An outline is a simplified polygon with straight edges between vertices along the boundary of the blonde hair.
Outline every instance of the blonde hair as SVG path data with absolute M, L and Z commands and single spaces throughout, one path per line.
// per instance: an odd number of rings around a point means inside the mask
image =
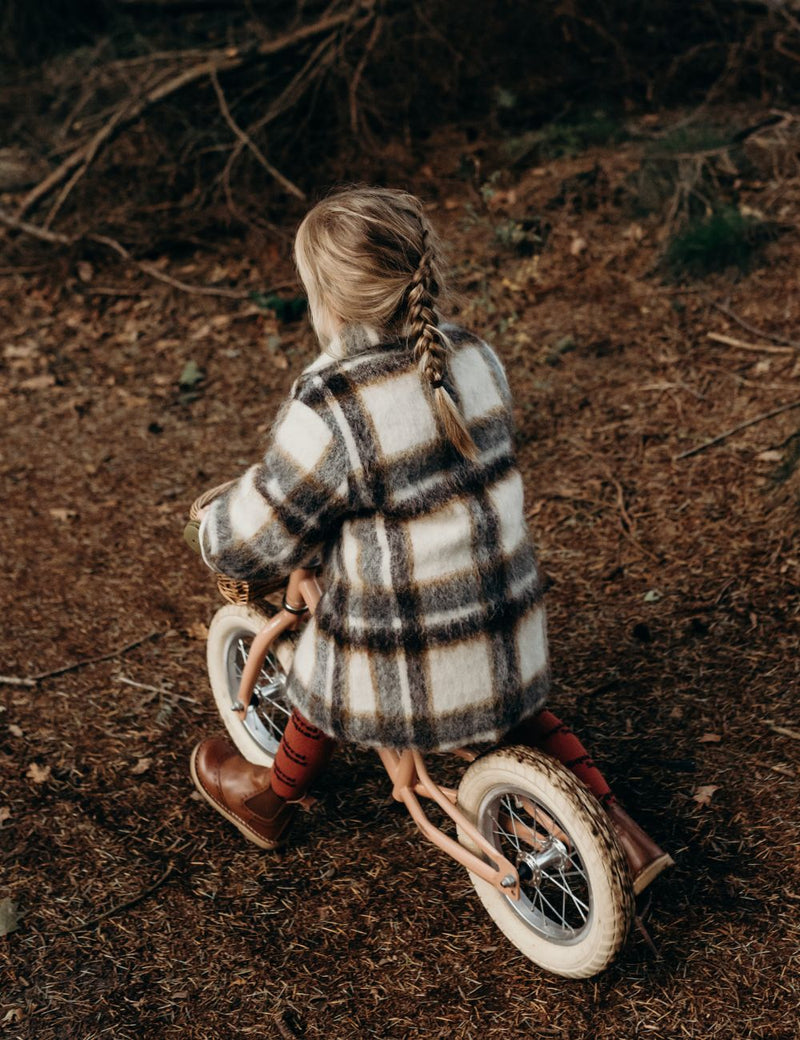
M 406 337 L 434 398 L 435 408 L 446 436 L 463 456 L 475 460 L 477 451 L 464 419 L 445 382 L 448 354 L 452 348 L 440 326 L 436 303 L 444 288 L 440 245 L 417 197 L 399 190 L 361 187 L 341 190 L 318 203 L 303 219 L 295 239 L 295 261 L 308 296 L 312 322 L 323 346 L 330 342 L 339 326 L 366 325 L 382 336 Z

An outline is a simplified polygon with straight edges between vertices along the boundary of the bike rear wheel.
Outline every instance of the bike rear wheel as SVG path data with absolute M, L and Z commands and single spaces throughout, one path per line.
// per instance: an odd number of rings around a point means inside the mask
M 227 732 L 238 749 L 249 761 L 259 765 L 271 766 L 286 724 L 291 713 L 291 707 L 285 699 L 286 678 L 293 654 L 293 645 L 287 637 L 278 637 L 272 645 L 260 672 L 244 721 L 234 712 L 243 668 L 254 637 L 268 621 L 265 615 L 247 605 L 230 604 L 218 609 L 210 624 L 207 642 L 207 666 L 214 699 Z
M 484 837 L 516 866 L 520 879 L 520 899 L 516 901 L 476 875 L 469 875 L 486 910 L 507 938 L 530 960 L 547 970 L 566 977 L 589 977 L 603 970 L 613 960 L 626 939 L 633 916 L 633 894 L 625 860 L 610 822 L 600 805 L 570 771 L 549 756 L 524 746 L 500 748 L 474 761 L 467 770 L 458 789 L 458 804 Z M 460 842 L 473 851 L 477 851 L 468 837 L 459 831 Z

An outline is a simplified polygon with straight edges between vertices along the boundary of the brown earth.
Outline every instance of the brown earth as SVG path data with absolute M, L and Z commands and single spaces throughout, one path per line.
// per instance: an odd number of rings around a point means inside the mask
M 218 605 L 211 580 L 180 540 L 185 511 L 196 493 L 235 474 L 256 456 L 275 409 L 315 347 L 304 321 L 281 326 L 251 303 L 188 295 L 116 266 L 40 255 L 29 270 L 2 268 L 3 552 L 0 736 L 2 860 L 0 895 L 18 904 L 19 928 L 1 941 L 0 1034 L 17 1038 L 224 1038 L 236 1036 L 453 1040 L 534 1036 L 577 1038 L 797 1038 L 799 793 L 797 476 L 792 471 L 800 412 L 786 410 L 690 458 L 677 455 L 798 397 L 798 184 L 785 176 L 755 176 L 739 185 L 740 199 L 788 226 L 747 275 L 730 270 L 683 287 L 664 280 L 657 266 L 664 220 L 634 213 L 628 197 L 644 152 L 641 142 L 590 151 L 496 178 L 482 194 L 457 175 L 460 153 L 480 151 L 451 133 L 428 148 L 428 164 L 410 178 L 450 242 L 463 319 L 498 347 L 512 382 L 532 526 L 548 576 L 555 709 L 573 722 L 632 811 L 674 856 L 678 865 L 655 885 L 647 924 L 659 955 L 635 932 L 615 964 L 597 979 L 574 983 L 546 975 L 519 955 L 486 918 L 463 870 L 426 846 L 390 796 L 376 757 L 354 748 L 341 751 L 287 851 L 273 856 L 253 849 L 193 795 L 186 764 L 195 740 L 219 728 L 204 670 L 203 628 Z M 229 240 L 168 264 L 171 274 L 191 282 L 257 289 L 292 279 L 287 251 Z M 545 242 L 523 255 L 507 229 L 533 212 L 550 228 Z M 193 387 L 177 385 L 190 360 L 205 374 Z M 707 338 L 712 331 L 752 345 L 736 347 Z M 25 686 L 14 681 L 75 665 Z M 775 340 L 746 329 L 718 304 Z

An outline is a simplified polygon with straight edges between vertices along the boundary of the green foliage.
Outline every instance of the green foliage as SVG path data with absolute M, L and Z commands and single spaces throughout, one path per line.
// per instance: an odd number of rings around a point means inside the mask
M 620 120 L 601 110 L 576 115 L 571 119 L 549 123 L 536 130 L 532 130 L 508 139 L 504 146 L 510 162 L 517 164 L 533 156 L 539 161 L 578 155 L 590 147 L 622 142 L 628 137 L 627 132 Z
M 305 314 L 307 307 L 307 300 L 303 296 L 283 298 L 273 293 L 267 294 L 257 291 L 250 293 L 251 300 L 260 308 L 272 310 L 279 323 L 291 323 L 298 320 Z
M 531 256 L 542 252 L 546 244 L 550 230 L 550 225 L 542 221 L 538 216 L 518 220 L 509 218 L 496 225 L 494 230 L 497 241 L 522 256 Z
M 708 124 L 691 124 L 693 125 L 678 127 L 669 131 L 665 136 L 651 143 L 647 150 L 649 154 L 675 156 L 683 154 L 696 154 L 711 151 L 729 146 L 731 142 L 731 132 L 719 126 Z
M 747 269 L 758 251 L 774 234 L 773 229 L 765 222 L 753 217 L 743 215 L 735 206 L 724 206 L 705 218 L 691 220 L 686 227 L 672 238 L 667 248 L 666 261 L 671 273 L 676 276 L 683 274 L 700 276 L 732 266 Z

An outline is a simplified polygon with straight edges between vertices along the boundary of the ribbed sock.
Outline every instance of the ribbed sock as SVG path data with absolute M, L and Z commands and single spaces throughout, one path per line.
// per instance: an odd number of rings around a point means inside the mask
M 616 800 L 606 780 L 583 745 L 570 728 L 550 711 L 544 710 L 519 724 L 505 739 L 505 743 L 519 743 L 540 749 L 552 756 L 570 769 L 592 792 L 603 804 Z
M 336 745 L 336 741 L 308 722 L 295 708 L 287 724 L 274 760 L 269 788 L 279 797 L 285 800 L 301 798 L 330 760 Z

